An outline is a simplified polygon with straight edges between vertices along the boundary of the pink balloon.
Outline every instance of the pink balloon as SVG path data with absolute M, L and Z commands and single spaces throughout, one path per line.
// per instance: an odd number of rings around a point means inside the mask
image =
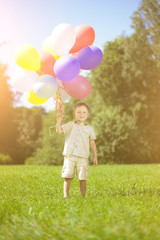
M 91 86 L 89 81 L 84 77 L 80 75 L 78 76 L 74 79 L 70 81 L 66 82 L 63 82 L 63 85 L 67 93 L 72 97 L 78 99 L 82 99 L 86 97 L 90 94 L 91 90 Z

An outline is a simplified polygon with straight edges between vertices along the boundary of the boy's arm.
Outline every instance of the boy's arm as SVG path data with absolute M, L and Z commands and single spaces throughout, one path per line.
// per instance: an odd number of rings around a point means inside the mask
M 69 122 L 65 124 L 62 124 L 62 120 L 59 120 L 56 125 L 56 132 L 62 134 L 66 134 L 66 132 L 72 128 L 74 124 L 73 122 Z
M 98 165 L 97 152 L 95 141 L 96 140 L 91 140 L 90 138 L 90 144 L 92 152 L 93 152 L 94 158 L 93 162 L 96 167 Z

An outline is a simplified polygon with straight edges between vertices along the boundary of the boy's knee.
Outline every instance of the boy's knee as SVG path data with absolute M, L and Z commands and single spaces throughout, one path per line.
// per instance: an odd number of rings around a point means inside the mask
M 80 180 L 79 179 L 80 183 L 85 183 L 87 181 L 85 180 Z
M 72 180 L 72 178 L 65 178 L 66 183 L 67 182 L 71 182 Z

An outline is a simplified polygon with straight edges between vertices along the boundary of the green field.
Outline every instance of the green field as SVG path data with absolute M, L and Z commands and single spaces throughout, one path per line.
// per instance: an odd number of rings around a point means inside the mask
M 87 193 L 85 198 L 82 198 L 79 191 L 79 184 L 76 178 L 71 182 L 70 199 L 63 200 L 63 180 L 61 177 L 61 167 L 37 166 L 0 166 L 0 240 L 31 240 L 63 239 L 68 240 L 99 240 L 103 239 L 128 240 L 153 240 L 160 240 L 160 167 L 157 165 L 101 165 L 96 168 L 90 165 L 90 176 L 87 182 Z

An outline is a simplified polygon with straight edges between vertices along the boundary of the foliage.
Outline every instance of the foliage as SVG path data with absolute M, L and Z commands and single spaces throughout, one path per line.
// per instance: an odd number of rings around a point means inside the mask
M 91 105 L 94 110 L 93 119 L 93 124 L 96 128 L 98 133 L 97 140 L 100 161 L 103 162 L 104 156 L 108 156 L 106 161 L 121 162 L 135 162 L 139 163 L 154 162 L 159 162 L 160 149 L 159 145 L 160 139 L 158 132 L 160 131 L 158 122 L 160 109 L 159 110 L 160 104 L 160 87 L 159 83 L 160 69 L 156 58 L 153 54 L 153 49 L 154 41 L 151 42 L 148 37 L 149 27 L 146 31 L 145 24 L 141 26 L 140 16 L 143 16 L 139 14 L 138 20 L 134 18 L 133 19 L 135 26 L 135 33 L 128 37 L 122 36 L 116 39 L 112 42 L 107 42 L 104 47 L 104 57 L 101 65 L 97 68 L 91 71 L 89 78 L 92 83 L 92 101 L 90 101 Z M 144 0 L 136 14 L 140 13 L 142 10 L 146 11 L 145 22 L 147 18 L 147 8 L 143 9 L 144 5 L 147 4 L 148 0 Z M 134 122 L 133 126 L 129 129 L 128 127 L 131 120 Z M 122 136 L 127 136 L 125 140 L 119 141 Z M 111 118 L 108 117 L 111 111 L 113 113 Z M 118 127 L 123 130 L 123 132 L 118 131 Z M 151 14 L 156 15 L 156 10 Z M 155 10 L 150 8 L 150 15 L 152 10 Z M 153 22 L 157 18 L 154 16 Z M 151 25 L 156 27 L 156 23 Z M 151 31 L 149 35 L 153 35 Z M 125 120 L 123 120 L 125 115 Z
M 33 157 L 30 157 L 26 158 L 24 163 L 27 165 L 34 165 L 35 163 L 35 159 Z
M 0 154 L 0 164 L 6 165 L 7 164 L 11 164 L 12 162 L 12 160 L 10 156 L 9 155 L 5 155 L 1 153 Z
M 158 165 L 135 165 L 102 165 L 95 168 L 90 165 L 90 177 L 87 181 L 87 193 L 85 198 L 81 197 L 77 179 L 72 181 L 69 199 L 63 200 L 63 180 L 60 176 L 62 167 L 40 166 L 2 166 L 0 168 L 0 196 L 1 200 L 0 209 L 0 239 L 11 240 L 23 239 L 32 240 L 41 239 L 45 240 L 52 239 L 88 240 L 93 239 L 112 239 L 117 240 L 121 239 L 134 240 L 160 240 L 160 230 L 159 226 L 160 216 L 159 196 L 160 192 L 160 187 L 159 169 Z
M 45 115 L 44 109 L 40 107 L 34 107 L 30 109 L 23 107 L 19 107 L 15 109 L 15 122 L 17 125 L 17 130 L 18 134 L 17 139 L 17 143 L 23 148 L 34 149 L 35 142 L 39 135 L 39 133 L 42 127 L 42 117 L 44 113 Z
M 137 129 L 136 122 L 137 118 L 136 115 L 130 115 L 125 112 L 122 111 L 122 107 L 117 105 L 118 106 L 108 106 L 107 108 L 103 107 L 103 109 L 101 106 L 101 111 L 97 112 L 92 122 L 92 123 L 95 128 L 97 138 L 96 142 L 98 147 L 98 154 L 99 162 L 102 163 L 112 162 L 123 163 L 134 162 L 137 156 L 136 155 L 136 151 L 131 151 L 131 147 L 133 147 L 133 143 L 132 143 L 134 136 L 135 138 L 136 127 Z M 127 152 L 127 148 L 128 146 L 128 150 Z
M 159 123 L 160 115 L 160 40 L 160 13 L 159 15 L 160 4 L 159 0 L 142 0 L 139 7 L 132 17 L 132 26 L 134 33 L 130 36 L 120 36 L 112 41 L 106 42 L 103 51 L 104 56 L 101 65 L 90 71 L 87 77 L 90 81 L 92 86 L 92 91 L 90 95 L 83 100 L 90 106 L 91 116 L 88 122 L 96 129 L 98 155 L 100 163 L 112 162 L 115 163 L 155 163 L 159 162 L 160 148 L 160 127 Z M 41 108 L 37 108 L 27 109 L 23 107 L 19 108 L 12 108 L 13 96 L 8 84 L 8 78 L 6 75 L 6 66 L 0 64 L 0 71 L 1 76 L 0 85 L 0 106 L 2 114 L 0 118 L 0 151 L 4 154 L 9 154 L 12 158 L 14 163 L 24 163 L 25 158 L 33 157 L 36 164 L 51 165 L 55 165 L 62 164 L 63 160 L 62 152 L 64 141 L 64 136 L 61 136 L 55 132 L 55 128 L 52 129 L 52 137 L 49 136 L 49 128 L 54 120 L 54 127 L 56 124 L 56 112 L 45 113 Z M 81 100 L 73 99 L 64 104 L 64 123 L 72 120 L 74 105 Z
M 13 94 L 10 89 L 8 84 L 9 78 L 7 75 L 7 66 L 1 63 L 0 64 L 0 152 L 7 154 L 3 149 L 5 149 L 10 147 L 10 132 L 12 128 L 13 124 L 12 120 L 13 112 L 12 106 L 13 98 Z
M 152 53 L 157 60 L 158 61 L 160 61 L 160 26 L 159 28 L 160 22 L 160 11 L 159 13 L 160 5 L 160 1 L 158 0 L 142 0 L 139 9 L 136 11 L 134 13 L 132 17 L 132 27 L 139 36 L 143 38 L 144 37 L 149 40 L 153 53 Z
M 13 162 L 17 164 L 23 164 L 25 159 L 30 156 L 35 150 L 37 146 L 36 145 L 36 140 L 38 139 L 40 131 L 42 127 L 42 117 L 44 113 L 45 115 L 44 109 L 40 107 L 34 107 L 30 109 L 29 109 L 25 107 L 15 107 L 14 110 L 13 114 L 12 121 L 14 124 L 11 130 L 10 139 L 11 145 L 8 151 L 12 157 L 13 158 Z
M 56 126 L 56 111 L 50 111 L 48 114 L 43 116 L 43 125 L 42 129 L 40 133 L 40 136 L 37 142 L 37 148 L 35 152 L 33 154 L 33 158 L 35 159 L 35 163 L 39 165 L 57 165 L 62 164 L 63 160 L 63 156 L 62 155 L 64 140 L 64 136 L 59 135 L 56 131 L 55 124 Z M 52 125 L 51 133 L 53 135 L 51 136 L 50 137 L 49 130 Z

